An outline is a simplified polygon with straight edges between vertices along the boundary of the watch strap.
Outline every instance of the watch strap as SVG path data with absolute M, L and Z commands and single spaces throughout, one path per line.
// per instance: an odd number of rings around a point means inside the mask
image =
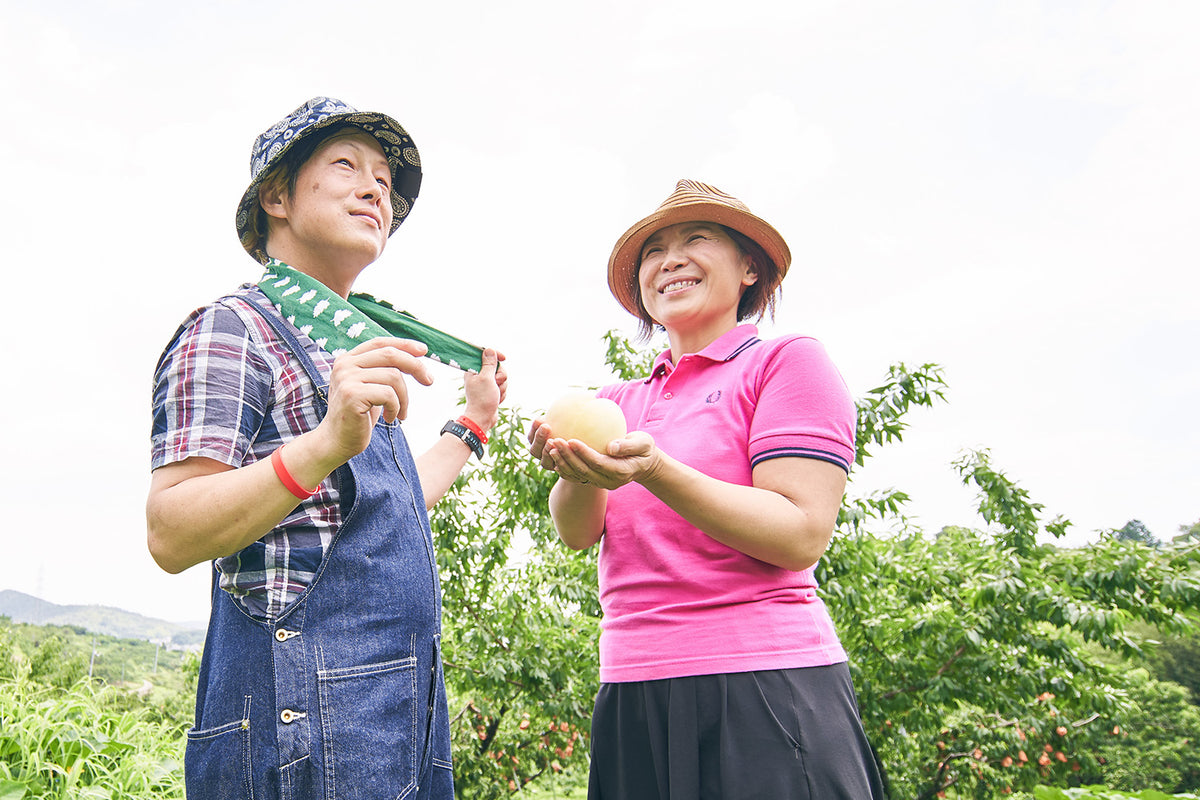
M 465 442 L 480 460 L 484 459 L 485 452 L 484 446 L 477 435 L 467 427 L 455 420 L 450 420 L 442 427 L 440 434 L 450 433 Z

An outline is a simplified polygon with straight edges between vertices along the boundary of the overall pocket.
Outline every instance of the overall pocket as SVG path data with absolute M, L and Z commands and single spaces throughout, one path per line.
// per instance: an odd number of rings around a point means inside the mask
M 412 791 L 416 785 L 418 749 L 423 739 L 423 731 L 418 731 L 417 663 L 414 657 L 370 665 L 318 670 L 317 677 L 324 745 L 326 797 L 341 800 L 372 800 L 383 797 L 400 798 Z
M 185 781 L 186 795 L 189 800 L 253 800 L 250 727 L 250 696 L 245 696 L 244 718 L 216 727 L 202 730 L 192 729 L 186 733 L 185 767 Z
M 429 699 L 425 724 L 426 726 L 421 770 L 423 774 L 430 765 L 436 770 L 452 770 L 450 743 L 450 736 L 443 668 L 440 649 L 441 639 L 440 634 L 434 637 L 431 670 L 431 683 L 429 689 Z M 438 777 L 435 771 L 434 780 Z

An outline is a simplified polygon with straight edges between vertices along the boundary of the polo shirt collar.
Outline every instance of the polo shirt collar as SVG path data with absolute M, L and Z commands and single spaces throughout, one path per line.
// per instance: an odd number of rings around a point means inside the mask
M 747 348 L 759 340 L 757 328 L 754 324 L 744 324 L 735 327 L 721 336 L 695 355 L 716 362 L 730 361 Z M 671 352 L 669 348 L 656 357 L 646 383 L 662 374 L 669 374 L 674 368 L 671 357 Z

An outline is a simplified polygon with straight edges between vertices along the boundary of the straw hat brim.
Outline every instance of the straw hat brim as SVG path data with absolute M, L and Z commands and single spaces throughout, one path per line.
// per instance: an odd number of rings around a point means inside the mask
M 644 314 L 639 301 L 638 271 L 642 249 L 647 239 L 659 230 L 679 223 L 700 221 L 716 223 L 737 231 L 757 243 L 774 263 L 777 272 L 776 287 L 785 275 L 791 262 L 790 249 L 783 238 L 773 226 L 753 214 L 729 205 L 708 201 L 697 201 L 661 208 L 635 224 L 620 237 L 611 254 L 608 266 L 608 279 L 610 291 L 626 310 L 639 318 Z

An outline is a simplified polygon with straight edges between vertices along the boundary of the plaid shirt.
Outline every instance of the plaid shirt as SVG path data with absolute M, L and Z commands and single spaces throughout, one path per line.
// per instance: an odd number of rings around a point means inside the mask
M 268 458 L 279 445 L 315 428 L 320 421 L 315 402 L 315 387 L 287 345 L 249 304 L 254 303 L 273 310 L 269 299 L 249 283 L 235 293 L 192 312 L 160 357 L 154 376 L 151 469 L 193 457 L 207 457 L 236 468 Z M 307 588 L 341 521 L 336 473 L 325 480 L 316 495 L 300 503 L 277 527 L 238 553 L 215 560 L 221 588 L 235 596 L 249 614 L 272 619 Z M 333 358 L 298 331 L 297 336 L 323 375 L 328 376 Z

